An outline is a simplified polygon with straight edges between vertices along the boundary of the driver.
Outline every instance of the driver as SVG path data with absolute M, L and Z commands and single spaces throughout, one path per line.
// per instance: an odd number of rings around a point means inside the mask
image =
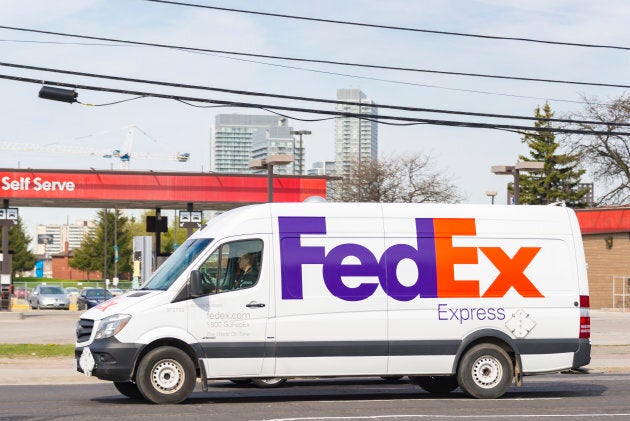
M 259 272 L 257 268 L 254 263 L 254 257 L 252 253 L 245 253 L 239 257 L 238 262 L 239 267 L 241 272 L 237 277 L 234 282 L 234 289 L 238 289 L 247 288 L 253 286 L 256 282 L 258 278 Z

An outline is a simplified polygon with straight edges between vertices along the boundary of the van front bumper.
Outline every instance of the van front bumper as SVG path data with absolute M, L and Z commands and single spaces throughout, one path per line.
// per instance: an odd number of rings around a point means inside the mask
M 132 378 L 136 360 L 144 345 L 131 343 L 122 343 L 114 338 L 108 338 L 106 339 L 96 340 L 88 346 L 94 360 L 94 367 L 91 372 L 91 375 L 103 380 L 122 382 L 129 382 Z M 81 356 L 85 347 L 75 346 L 75 356 L 77 371 L 84 373 L 80 363 Z

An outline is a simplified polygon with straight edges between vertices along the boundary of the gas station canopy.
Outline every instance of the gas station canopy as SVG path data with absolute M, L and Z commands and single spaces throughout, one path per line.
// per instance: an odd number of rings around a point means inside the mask
M 83 170 L 0 169 L 0 199 L 8 200 L 11 207 L 61 207 L 140 209 L 163 208 L 168 209 L 187 209 L 191 203 L 197 208 L 222 211 L 245 205 L 266 202 L 268 175 L 176 172 Z M 300 202 L 311 196 L 326 197 L 326 176 L 287 176 L 273 175 L 274 200 L 278 202 Z

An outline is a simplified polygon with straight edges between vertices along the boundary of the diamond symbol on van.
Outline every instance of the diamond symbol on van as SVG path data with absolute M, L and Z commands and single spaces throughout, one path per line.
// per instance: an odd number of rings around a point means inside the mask
M 523 338 L 527 336 L 533 329 L 537 324 L 531 319 L 529 314 L 520 309 L 519 308 L 505 324 L 508 329 L 515 337 L 519 338 Z

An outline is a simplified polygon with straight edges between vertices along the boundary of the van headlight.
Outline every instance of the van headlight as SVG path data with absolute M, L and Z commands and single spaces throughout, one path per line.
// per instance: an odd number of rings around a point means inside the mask
M 123 314 L 117 314 L 105 318 L 100 321 L 99 326 L 97 330 L 95 335 L 95 339 L 102 339 L 111 337 L 119 333 L 127 324 L 131 318 L 131 315 Z

